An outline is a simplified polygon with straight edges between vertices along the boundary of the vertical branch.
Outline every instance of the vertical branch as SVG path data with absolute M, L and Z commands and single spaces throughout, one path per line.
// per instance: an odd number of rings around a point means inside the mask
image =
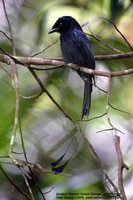
M 16 63 L 15 64 L 14 60 L 9 57 L 8 56 L 8 61 L 9 63 L 12 67 L 12 82 L 15 93 L 15 109 L 14 122 L 13 127 L 12 134 L 10 142 L 9 155 L 12 160 L 15 164 L 18 164 L 18 162 L 14 159 L 12 155 L 14 143 L 15 143 L 16 134 L 19 122 L 19 86 L 18 75 Z M 11 42 L 13 50 L 13 55 L 15 56 L 16 53 L 14 41 L 13 37 L 12 30 L 8 15 L 6 9 L 5 1 L 3 0 L 2 0 L 3 6 L 4 11 L 5 15 L 8 25 L 10 34 Z
M 97 159 L 97 161 L 98 161 L 105 176 L 105 181 L 107 179 L 108 180 L 110 184 L 113 188 L 117 195 L 119 196 L 119 193 L 117 188 L 107 173 L 102 162 L 100 158 L 93 147 L 89 141 L 88 139 L 89 145 L 89 146 L 92 152 Z
M 109 130 L 114 130 L 115 132 L 116 135 L 117 133 L 117 131 L 121 133 L 123 133 L 123 132 L 114 126 L 111 121 L 109 114 L 109 107 L 111 104 L 110 103 L 110 99 L 111 87 L 111 83 L 112 79 L 111 75 L 109 75 L 108 80 L 108 87 L 107 91 L 106 106 L 106 110 L 107 118 L 108 122 L 111 127 L 111 129 L 106 129 L 106 131 Z M 100 130 L 99 132 L 101 132 Z
M 116 135 L 115 136 L 115 147 L 117 155 L 118 161 L 118 182 L 119 188 L 121 195 L 121 199 L 123 200 L 127 200 L 127 199 L 124 188 L 123 183 L 123 172 L 124 168 L 128 170 L 129 169 L 127 165 L 124 163 L 122 154 L 120 146 L 120 137 Z
M 22 146 L 23 151 L 26 162 L 27 162 L 27 158 L 25 148 L 23 139 L 22 134 L 21 125 L 19 115 L 19 88 L 18 73 L 16 65 L 14 61 L 14 60 L 9 57 L 9 63 L 11 64 L 12 68 L 12 82 L 15 93 L 15 109 L 14 122 L 12 134 L 10 142 L 9 155 L 12 160 L 15 164 L 19 166 L 19 162 L 15 159 L 13 158 L 12 154 L 15 141 L 17 129 L 19 124 L 20 132 L 20 134 Z M 15 44 L 14 45 L 14 40 L 12 32 L 11 24 L 10 23 L 6 9 L 5 2 L 6 1 L 2 0 L 3 6 L 3 7 L 7 21 L 9 29 L 10 35 L 11 40 L 10 40 L 12 45 L 13 53 L 14 57 L 16 55 Z M 30 186 L 24 173 L 22 168 L 20 168 L 27 187 L 31 196 L 31 199 L 34 200 L 35 200 L 34 196 L 32 192 L 32 190 Z
M 106 106 L 106 111 L 108 114 L 109 110 L 110 96 L 111 88 L 111 83 L 112 79 L 110 75 L 108 78 L 108 86 L 107 93 Z
M 106 104 L 106 108 L 107 118 L 108 122 L 112 129 L 113 130 L 117 131 L 116 130 L 116 128 L 114 128 L 113 124 L 112 124 L 109 116 L 109 112 L 110 100 L 111 86 L 112 78 L 110 75 L 108 78 L 108 86 L 107 93 Z
M 18 162 L 14 159 L 13 159 L 12 155 L 14 143 L 15 142 L 16 134 L 19 122 L 19 84 L 18 77 L 17 68 L 15 63 L 11 58 L 7 58 L 9 59 L 9 63 L 11 64 L 12 68 L 12 82 L 15 93 L 15 108 L 14 123 L 13 127 L 12 134 L 10 142 L 9 154 L 10 158 L 14 161 L 14 163 L 18 164 Z

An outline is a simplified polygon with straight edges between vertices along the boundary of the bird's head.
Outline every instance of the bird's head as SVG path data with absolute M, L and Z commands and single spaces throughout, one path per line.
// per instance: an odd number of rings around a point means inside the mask
M 82 29 L 78 22 L 73 18 L 69 16 L 62 16 L 64 17 L 60 17 L 55 23 L 52 28 L 49 32 L 49 34 L 52 33 L 57 32 L 61 33 L 72 29 L 76 29 L 75 28 L 79 30 L 83 30 Z

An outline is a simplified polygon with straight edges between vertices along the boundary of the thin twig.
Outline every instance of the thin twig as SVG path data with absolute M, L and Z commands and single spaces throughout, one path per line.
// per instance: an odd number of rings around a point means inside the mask
M 124 40 L 131 50 L 132 52 L 133 50 L 133 48 L 130 44 L 126 38 L 117 27 L 112 21 L 103 17 L 101 18 L 107 21 L 113 25 L 118 33 L 119 33 Z
M 106 112 L 108 115 L 109 109 L 110 98 L 111 86 L 111 80 L 112 82 L 111 76 L 109 76 L 108 81 L 108 87 L 107 91 L 106 104 Z
M 54 45 L 54 44 L 58 42 L 59 39 L 57 39 L 57 40 L 51 43 L 46 47 L 42 50 L 32 55 L 31 57 L 34 57 L 38 55 L 43 53 L 44 52 L 49 48 Z
M 106 55 L 96 55 L 95 58 L 97 61 L 102 61 L 117 60 L 122 59 L 133 58 L 133 52 L 125 52 L 123 53 L 118 54 Z
M 37 98 L 43 93 L 41 90 L 40 92 L 34 95 L 30 96 L 26 96 L 20 95 L 21 98 L 27 100 L 29 100 Z
M 8 61 L 12 67 L 12 77 L 13 89 L 14 87 L 16 101 L 14 102 L 16 102 L 15 105 L 15 109 L 14 122 L 12 134 L 11 138 L 9 151 L 9 155 L 13 162 L 15 162 L 17 165 L 18 163 L 12 156 L 13 148 L 16 136 L 16 134 L 18 126 L 19 120 L 18 122 L 19 112 L 19 87 L 18 76 L 17 69 L 16 65 L 12 59 L 8 58 L 10 60 Z
M 26 165 L 27 166 L 29 170 L 32 175 L 32 179 L 34 182 L 33 176 L 34 174 L 30 166 L 27 165 L 28 161 L 27 154 L 26 153 L 24 141 L 22 131 L 21 123 L 20 116 L 19 117 L 19 126 L 20 134 L 21 142 L 23 153 L 25 159 Z M 29 184 L 30 183 L 26 183 L 28 182 L 26 176 L 25 178 L 25 174 L 23 174 L 25 181 L 26 184 L 28 188 L 32 198 L 34 200 L 34 196 L 31 188 Z M 41 195 L 44 200 L 46 200 L 43 193 L 42 192 L 39 186 L 37 184 L 36 186 Z M 23 167 L 21 166 L 18 167 L 22 170 L 23 170 Z
M 12 30 L 9 18 L 8 19 L 8 15 L 6 9 L 5 1 L 3 0 L 2 0 L 3 6 L 4 11 L 8 25 L 10 34 L 10 38 L 12 39 L 10 39 L 12 46 L 13 50 L 13 54 L 15 57 L 16 53 L 15 46 L 13 37 Z
M 95 132 L 98 133 L 105 132 L 114 130 L 115 132 L 119 132 L 123 134 L 126 134 L 117 128 L 115 128 L 112 124 L 111 126 L 112 128 L 105 129 Z M 110 124 L 110 123 L 109 122 L 109 124 Z
M 40 70 L 47 71 L 53 70 L 62 69 L 62 65 L 58 65 L 55 67 L 47 67 L 46 65 L 45 69 L 43 68 L 42 70 L 42 67 L 38 66 L 38 68 L 34 67 L 31 68 L 38 71 L 40 71 L 38 70 L 42 71 Z M 65 67 L 65 66 L 64 65 L 64 67 Z
M 103 90 L 103 89 L 96 85 L 96 83 L 94 83 L 94 86 L 99 90 L 105 93 L 107 93 L 107 91 Z
M 115 127 L 114 126 L 111 121 L 109 114 L 110 101 L 111 91 L 111 84 L 112 78 L 110 75 L 108 78 L 108 87 L 107 91 L 106 104 L 106 108 L 107 118 L 108 122 L 111 127 L 111 129 L 115 131 L 115 133 L 119 130 Z M 119 132 L 121 132 L 120 130 Z
M 20 113 L 19 115 L 19 129 L 21 142 L 22 149 L 24 157 L 26 162 L 28 162 L 27 155 L 26 153 L 24 141 L 22 131 L 21 122 L 20 117 Z
M 19 168 L 21 171 L 23 177 L 26 185 L 29 191 L 31 198 L 31 200 L 35 200 L 33 193 L 28 181 L 24 171 L 23 167 L 19 167 Z
M 98 116 L 85 120 L 83 119 L 84 120 L 80 120 L 78 121 L 86 122 L 87 121 L 88 122 L 93 120 L 96 119 L 100 118 L 106 115 L 107 113 L 106 112 Z
M 10 40 L 11 43 L 12 41 L 12 40 L 5 32 L 0 30 L 1 33 L 9 40 Z
M 124 188 L 123 181 L 123 172 L 124 168 L 128 170 L 129 169 L 127 165 L 124 163 L 122 154 L 120 146 L 120 137 L 116 135 L 115 136 L 115 147 L 117 155 L 118 161 L 118 183 L 120 191 L 121 196 L 121 200 L 125 200 L 127 199 Z
M 8 63 L 12 66 L 12 82 L 15 94 L 15 110 L 14 121 L 12 134 L 10 142 L 9 155 L 13 162 L 17 165 L 18 165 L 18 163 L 16 159 L 14 159 L 12 155 L 14 143 L 15 143 L 16 134 L 18 126 L 19 109 L 19 86 L 18 75 L 16 63 L 14 61 L 10 56 L 7 56 Z M 10 36 L 11 40 L 10 40 L 12 45 L 13 53 L 14 57 L 16 54 L 16 53 L 14 41 L 12 30 L 12 29 L 8 15 L 6 9 L 5 1 L 3 0 L 2 0 L 3 6 L 4 11 L 6 19 L 8 24 Z
M 103 45 L 112 50 L 116 52 L 121 53 L 121 51 L 117 49 L 112 47 L 109 45 L 104 41 L 100 38 L 93 34 L 93 33 L 90 28 L 89 26 L 89 30 L 91 34 L 87 34 L 87 33 L 85 34 L 92 37 Z
M 112 109 L 113 109 L 126 114 L 129 115 L 131 114 L 123 110 L 119 109 L 115 107 L 110 103 L 109 104 Z
M 50 190 L 42 194 L 47 194 L 51 192 L 54 188 L 53 186 Z
M 114 128 L 107 128 L 109 129 L 105 129 L 97 131 L 96 133 L 99 133 L 106 132 L 114 130 Z
M 41 81 L 37 75 L 34 71 L 34 70 L 29 67 L 28 69 L 29 69 L 31 73 L 34 77 L 38 83 L 41 88 L 42 91 L 46 93 L 51 100 L 58 108 L 64 115 L 66 117 L 73 123 L 75 124 L 76 122 L 70 117 L 71 116 L 67 114 L 63 109 L 56 101 L 44 86 Z
M 22 192 L 24 191 L 20 189 L 11 179 L 7 174 L 3 168 L 1 164 L 0 163 L 0 168 L 2 172 L 12 185 L 22 194 L 23 194 L 23 197 L 24 195 L 27 199 L 31 200 L 31 198 L 24 192 Z
M 89 146 L 93 154 L 97 159 L 100 165 L 105 177 L 109 182 L 112 187 L 113 187 L 115 192 L 118 194 L 119 194 L 117 187 L 115 185 L 111 179 L 108 175 L 101 160 L 93 147 L 89 141 Z

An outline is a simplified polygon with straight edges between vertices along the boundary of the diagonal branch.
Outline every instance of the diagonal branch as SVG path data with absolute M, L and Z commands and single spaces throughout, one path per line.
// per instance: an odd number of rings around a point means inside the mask
M 117 27 L 115 24 L 116 23 L 114 23 L 110 20 L 103 17 L 102 18 L 112 24 L 116 30 L 121 36 L 124 40 L 131 50 L 132 52 L 133 50 L 133 48 L 130 44 L 126 38 Z
M 7 174 L 3 168 L 1 164 L 0 163 L 0 168 L 2 172 L 12 185 L 22 194 L 23 194 L 23 196 L 27 197 L 25 198 L 31 200 L 31 198 L 22 190 L 17 186 Z
M 64 115 L 66 117 L 74 124 L 76 124 L 76 123 L 63 109 L 56 101 L 44 86 L 41 81 L 37 75 L 32 68 L 31 70 L 29 66 L 28 69 L 29 69 L 31 73 L 34 77 L 38 83 L 41 88 L 42 91 L 46 93 L 51 100 L 58 108 Z
M 101 160 L 97 153 L 89 141 L 89 146 L 93 154 L 97 159 L 97 160 L 99 163 L 104 174 L 106 180 L 107 179 L 108 180 L 110 184 L 113 188 L 117 195 L 119 196 L 119 193 L 117 188 L 107 173 Z
M 10 40 L 12 45 L 13 51 L 14 56 L 16 53 L 14 41 L 13 37 L 12 30 L 10 22 L 6 9 L 5 1 L 3 0 L 2 0 L 3 6 L 4 11 L 5 15 L 8 25 L 10 34 L 10 38 L 12 38 Z

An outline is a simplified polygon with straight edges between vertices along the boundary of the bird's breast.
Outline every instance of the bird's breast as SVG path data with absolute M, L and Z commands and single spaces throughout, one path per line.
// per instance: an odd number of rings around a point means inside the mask
M 85 64 L 84 59 L 81 53 L 81 51 L 77 48 L 76 44 L 73 40 L 71 35 L 61 35 L 60 42 L 61 40 L 61 48 L 65 63 L 72 63 L 82 66 L 86 65 Z

